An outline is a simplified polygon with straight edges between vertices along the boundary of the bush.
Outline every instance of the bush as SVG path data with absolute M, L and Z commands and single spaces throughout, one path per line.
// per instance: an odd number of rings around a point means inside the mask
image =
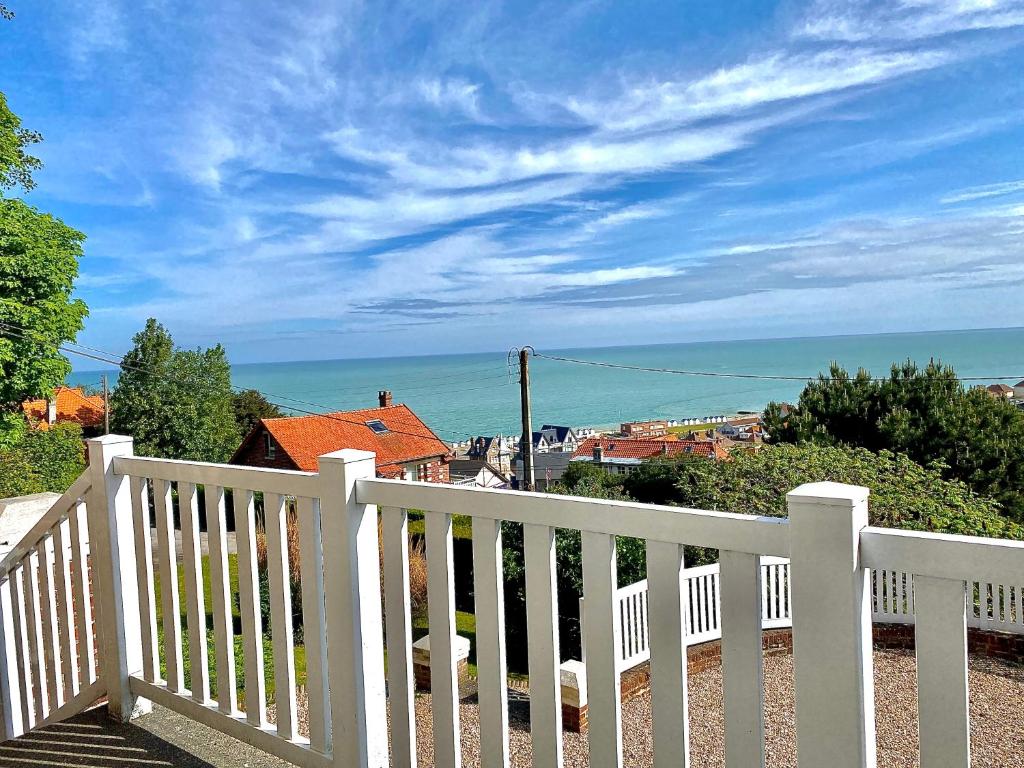
M 86 468 L 82 430 L 78 425 L 70 423 L 60 423 L 45 430 L 31 429 L 24 431 L 16 442 L 0 450 L 0 499 L 42 492 L 64 493 Z

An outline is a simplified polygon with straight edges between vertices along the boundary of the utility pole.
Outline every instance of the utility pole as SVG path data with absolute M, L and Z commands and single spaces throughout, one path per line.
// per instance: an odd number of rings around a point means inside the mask
M 106 374 L 102 374 L 102 386 L 104 405 L 104 434 L 109 436 L 110 432 L 109 414 L 110 412 L 109 401 L 109 397 L 108 378 Z
M 523 458 L 524 476 L 524 490 L 531 491 L 535 490 L 535 480 L 532 447 L 532 427 L 531 406 L 528 358 L 532 348 L 524 347 L 519 352 L 520 380 L 521 389 L 522 435 L 521 450 Z

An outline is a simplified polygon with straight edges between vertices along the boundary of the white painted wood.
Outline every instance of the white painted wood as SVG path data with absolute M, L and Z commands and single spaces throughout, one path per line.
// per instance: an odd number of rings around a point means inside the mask
M 115 462 L 115 469 L 119 474 L 134 475 L 164 480 L 168 482 L 186 482 L 201 485 L 217 485 L 221 487 L 299 496 L 315 496 L 318 476 L 314 473 L 285 470 L 143 457 L 119 457 Z
M 12 643 L 14 647 L 16 666 L 16 672 L 13 676 L 19 687 L 18 701 L 20 708 L 20 716 L 23 730 L 27 730 L 34 725 L 35 717 L 33 709 L 31 673 L 29 664 L 28 631 L 28 624 L 26 616 L 26 595 L 23 577 L 25 568 L 19 567 L 9 573 L 8 581 L 11 591 L 13 630 Z
M 186 608 L 186 621 L 188 630 L 190 683 L 193 699 L 204 704 L 210 700 L 209 662 L 206 635 L 206 614 L 203 573 L 202 569 L 197 490 L 193 483 L 178 483 L 179 504 Z
M 720 551 L 721 576 L 719 580 L 722 598 L 721 647 L 725 720 L 725 755 L 727 768 L 752 768 L 765 765 L 765 752 L 761 602 L 762 591 L 760 559 L 755 555 L 725 551 Z
M 71 699 L 66 702 L 58 709 L 51 711 L 45 719 L 36 724 L 37 728 L 61 722 L 86 710 L 100 698 L 104 696 L 105 692 L 101 680 L 96 680 L 83 688 Z
M 17 627 L 14 616 L 13 581 L 10 577 L 0 584 L 0 741 L 5 741 L 21 735 L 26 730 L 22 718 L 22 702 L 21 683 L 19 673 L 21 669 L 18 659 L 17 650 L 19 646 L 17 635 Z
M 267 725 L 266 706 L 266 693 L 263 654 L 263 635 L 256 554 L 255 517 L 254 496 L 251 490 L 233 489 L 233 504 L 236 532 L 236 539 L 244 672 L 244 696 L 247 722 L 253 726 L 261 729 Z
M 868 527 L 860 534 L 860 553 L 863 567 L 882 570 L 898 568 L 904 572 L 934 577 L 993 583 L 1013 583 L 1020 580 L 1020 564 L 1024 559 L 1024 542 L 998 539 Z
M 458 768 L 461 764 L 461 748 L 457 665 L 453 649 L 455 637 L 454 565 L 451 515 L 440 512 L 425 512 L 426 549 L 428 578 L 428 620 L 430 640 L 431 700 L 434 750 L 434 763 L 437 768 Z
M 586 678 L 587 682 L 589 761 L 590 768 L 622 768 L 621 708 L 619 674 L 619 658 L 622 646 L 621 622 L 618 609 L 620 602 L 616 600 L 617 574 L 615 536 L 584 531 L 582 535 L 582 565 L 585 606 L 586 643 L 588 651 Z M 629 596 L 628 608 L 635 608 L 636 594 Z M 627 618 L 636 626 L 635 614 Z M 632 655 L 637 649 L 631 646 L 627 651 Z
M 36 522 L 28 532 L 24 534 L 18 543 L 10 549 L 0 562 L 0 579 L 4 578 L 10 571 L 19 566 L 21 562 L 27 554 L 35 549 L 37 544 L 45 537 L 56 522 L 63 517 L 69 509 L 88 493 L 90 486 L 90 479 L 87 471 L 77 479 L 72 485 Z
M 967 599 L 964 581 L 915 576 L 914 585 L 917 603 L 915 638 L 917 664 L 920 749 L 921 768 L 962 768 L 970 764 L 970 732 L 968 692 L 966 612 Z
M 474 518 L 472 522 L 473 544 L 474 591 L 476 626 L 481 763 L 481 768 L 507 768 L 509 764 L 509 734 L 503 562 L 501 523 L 492 519 Z
M 791 538 L 793 631 L 798 759 L 802 764 L 835 768 L 871 768 L 876 764 L 870 599 L 866 573 L 858 559 L 861 534 L 868 521 L 868 489 L 832 483 L 814 483 L 801 486 L 787 495 Z
M 319 458 L 320 476 L 321 522 L 324 553 L 325 600 L 328 644 L 328 669 L 332 702 L 333 766 L 340 768 L 385 767 L 388 763 L 388 742 L 386 718 L 386 692 L 383 657 L 382 608 L 376 507 L 356 498 L 356 483 L 373 477 L 375 472 L 374 454 L 362 451 L 342 450 Z
M 33 724 L 45 718 L 48 712 L 46 703 L 49 699 L 45 676 L 45 667 L 43 661 L 43 631 L 40 614 L 39 563 L 39 554 L 31 551 L 23 561 L 22 571 L 24 575 L 29 667 L 30 671 L 33 707 Z
M 765 517 L 664 506 L 489 488 L 467 487 L 376 478 L 367 478 L 359 483 L 358 496 L 360 501 L 379 505 L 427 510 L 561 528 L 582 530 L 768 555 L 789 556 L 788 521 L 784 518 Z
M 530 716 L 534 766 L 538 768 L 561 768 L 563 760 L 559 639 L 555 558 L 555 529 L 547 525 L 525 524 L 523 529 L 528 647 L 528 664 L 530 680 Z M 588 666 L 590 652 L 588 647 Z
M 234 633 L 232 617 L 232 598 L 227 543 L 225 495 L 223 487 L 214 485 L 204 486 L 204 502 L 208 533 L 208 545 L 214 639 L 214 649 L 218 707 L 220 711 L 233 716 L 238 711 L 237 690 L 237 678 L 234 653 Z
M 287 510 L 285 500 L 280 494 L 267 493 L 264 497 L 267 551 L 275 689 L 276 719 L 277 732 L 282 738 L 291 739 L 297 734 L 296 711 L 296 690 L 290 578 L 287 543 Z
M 172 490 L 169 482 L 156 478 L 153 482 L 154 506 L 158 544 L 159 575 L 161 590 L 162 622 L 164 633 L 164 648 L 165 678 L 169 689 L 176 692 L 184 691 L 184 677 L 180 611 L 180 601 L 172 506 Z
M 406 510 L 397 508 L 381 508 L 384 594 L 388 659 L 388 686 L 391 720 L 392 763 L 397 768 L 416 768 L 417 763 L 414 708 L 414 682 L 412 664 L 412 644 L 408 552 L 408 516 Z M 485 738 L 486 728 L 481 724 L 481 741 Z M 484 704 L 481 700 L 481 719 L 483 715 Z
M 60 671 L 60 650 L 57 609 L 54 579 L 55 556 L 54 551 L 54 541 L 52 535 L 43 539 L 38 548 L 39 554 L 39 605 L 42 631 L 44 672 L 48 695 L 47 712 L 57 709 L 64 704 L 63 682 Z
M 80 684 L 78 672 L 77 645 L 74 635 L 74 611 L 70 556 L 71 552 L 69 523 L 66 519 L 54 526 L 54 580 L 56 588 L 56 615 L 58 619 L 58 627 L 61 677 L 63 681 L 63 700 L 68 701 L 74 697 L 79 690 Z
M 78 503 L 72 509 L 69 516 L 69 523 L 73 576 L 73 593 L 75 606 L 76 634 L 78 649 L 79 676 L 82 686 L 96 679 L 97 673 L 93 616 L 92 592 L 89 575 L 90 568 L 88 558 L 89 551 L 87 510 L 85 503 Z
M 326 626 L 324 602 L 323 552 L 322 545 L 320 500 L 301 496 L 297 501 L 296 517 L 299 530 L 303 623 L 306 654 L 307 691 L 309 706 L 309 735 L 311 748 L 321 753 L 329 752 L 331 743 L 330 727 L 331 721 L 329 687 L 327 672 Z
M 100 609 L 99 637 L 102 648 L 103 667 L 100 671 L 108 697 L 108 713 L 116 719 L 125 720 L 150 710 L 148 702 L 137 701 L 129 686 L 129 675 L 140 674 L 143 668 L 139 594 L 137 586 L 137 568 L 129 480 L 115 472 L 113 462 L 118 457 L 132 455 L 132 439 L 111 434 L 87 441 L 91 482 L 88 510 L 95 596 Z
M 150 683 L 138 678 L 132 678 L 131 683 L 133 691 L 181 715 L 302 768 L 335 768 L 330 758 L 310 749 L 306 740 L 300 737 L 290 741 L 280 738 L 272 726 L 252 726 L 242 714 L 231 715 L 221 712 L 214 703 L 202 704 L 169 691 L 166 686 Z
M 652 712 L 654 768 L 686 768 L 690 765 L 689 756 L 686 641 L 684 623 L 687 610 L 683 588 L 683 547 L 677 544 L 648 540 L 646 546 L 650 617 Z
M 154 586 L 154 579 L 148 486 L 147 479 L 131 476 L 130 483 L 136 553 L 138 559 L 136 573 L 140 607 L 140 628 L 142 644 L 143 676 L 148 681 L 153 682 L 159 679 L 159 657 Z

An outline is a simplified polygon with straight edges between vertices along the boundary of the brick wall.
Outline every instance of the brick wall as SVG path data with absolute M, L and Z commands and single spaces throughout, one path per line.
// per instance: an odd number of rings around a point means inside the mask
M 233 463 L 247 466 L 289 470 L 294 470 L 298 467 L 287 455 L 278 443 L 271 437 L 275 449 L 273 458 L 268 458 L 266 454 L 266 444 L 264 435 L 261 433 L 254 439 L 244 446 L 242 452 L 234 459 Z

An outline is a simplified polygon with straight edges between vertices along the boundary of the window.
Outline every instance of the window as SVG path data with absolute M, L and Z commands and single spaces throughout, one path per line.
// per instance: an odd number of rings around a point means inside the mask
M 383 434 L 389 432 L 388 427 L 380 420 L 371 420 L 366 422 L 366 425 L 376 434 Z
M 275 458 L 275 452 L 276 448 L 273 440 L 269 432 L 264 432 L 265 458 L 270 459 Z

